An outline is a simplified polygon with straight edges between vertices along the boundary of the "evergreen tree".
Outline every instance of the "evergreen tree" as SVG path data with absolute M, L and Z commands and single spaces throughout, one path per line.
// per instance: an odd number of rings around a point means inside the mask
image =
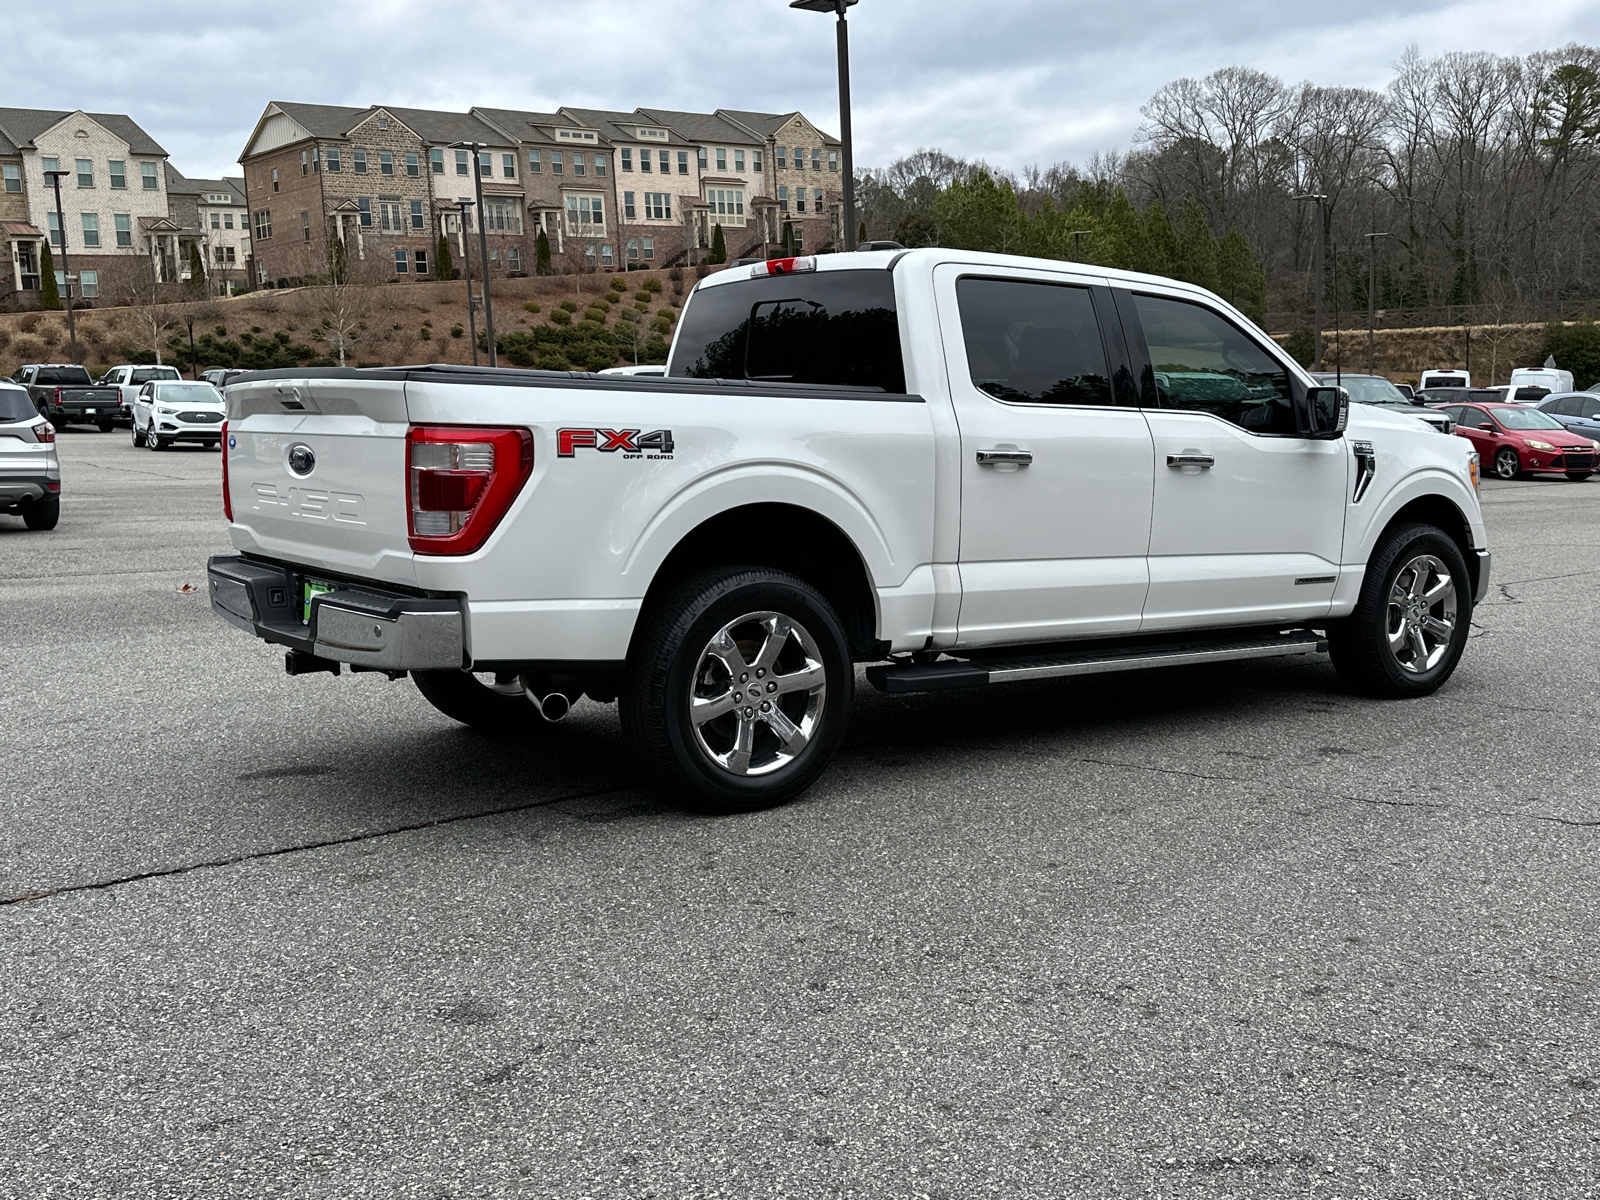
M 1150 259 L 1143 269 L 1151 273 L 1170 277 L 1175 275 L 1178 256 L 1178 238 L 1162 202 L 1154 201 L 1146 212 L 1144 219 L 1146 225 Z
M 722 264 L 727 262 L 727 254 L 725 238 L 722 224 L 716 224 L 714 229 L 709 256 L 705 261 L 712 264 Z
M 1220 278 L 1217 241 L 1212 234 L 1203 209 L 1192 199 L 1188 199 L 1183 206 L 1177 238 L 1177 249 L 1174 271 L 1175 277 L 1216 292 L 1220 285 Z
M 44 309 L 52 310 L 61 309 L 61 300 L 53 265 L 53 255 L 48 240 L 42 244 L 40 262 L 41 272 L 41 304 Z
M 1149 272 L 1153 270 L 1155 256 L 1151 247 L 1147 226 L 1121 189 L 1116 189 L 1109 200 L 1099 226 L 1101 236 L 1096 239 L 1096 263 L 1114 268 Z
M 438 240 L 436 251 L 435 273 L 437 278 L 443 280 L 454 279 L 454 270 L 450 242 L 447 236 L 441 234 Z
M 786 219 L 782 227 L 780 246 L 780 257 L 788 258 L 795 256 L 794 235 L 792 224 Z
M 347 282 L 347 255 L 343 241 L 337 239 L 332 241 L 330 248 L 330 281 L 335 284 L 341 284 Z
M 1022 253 L 1025 220 L 1016 196 L 1009 184 L 997 184 L 986 172 L 979 170 L 965 180 L 957 179 L 934 200 L 930 215 L 939 232 L 941 245 L 962 249 L 1008 253 Z
M 933 246 L 938 242 L 937 229 L 932 220 L 926 213 L 914 211 L 905 215 L 896 227 L 894 239 L 909 248 L 915 248 Z
M 1218 247 L 1216 256 L 1217 274 L 1217 293 L 1253 320 L 1260 321 L 1265 313 L 1265 277 L 1248 242 L 1238 230 L 1229 230 Z
M 864 219 L 859 222 L 858 238 L 857 241 L 859 246 L 859 244 L 868 240 L 867 224 Z
M 198 242 L 191 242 L 189 260 L 190 283 L 192 287 L 203 290 L 207 275 Z
M 546 232 L 541 230 L 538 235 L 536 243 L 536 272 L 540 275 L 548 275 L 552 274 L 550 245 Z

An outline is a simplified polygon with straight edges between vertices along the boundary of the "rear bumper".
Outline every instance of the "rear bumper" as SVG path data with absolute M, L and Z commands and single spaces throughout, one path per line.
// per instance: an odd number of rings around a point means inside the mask
M 236 556 L 214 556 L 208 563 L 209 597 L 214 612 L 225 621 L 260 638 L 333 661 L 380 670 L 432 670 L 465 668 L 465 617 L 459 600 L 417 597 L 366 585 L 342 587 L 312 597 L 309 623 L 300 620 L 306 574 L 290 566 Z
M 47 495 L 59 495 L 61 488 L 59 473 L 11 474 L 0 472 L 0 508 L 40 499 Z

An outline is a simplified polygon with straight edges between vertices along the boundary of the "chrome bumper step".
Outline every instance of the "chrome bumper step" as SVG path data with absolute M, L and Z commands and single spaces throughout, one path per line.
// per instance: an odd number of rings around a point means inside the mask
M 1150 668 L 1326 653 L 1327 642 L 1312 631 L 1298 630 L 1262 636 L 1094 647 L 1029 656 L 956 660 L 867 667 L 866 676 L 875 688 L 888 693 L 911 693 Z

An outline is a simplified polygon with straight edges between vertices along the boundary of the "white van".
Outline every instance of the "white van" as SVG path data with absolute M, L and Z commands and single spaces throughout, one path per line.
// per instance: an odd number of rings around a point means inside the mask
M 1541 387 L 1552 393 L 1570 392 L 1574 390 L 1574 378 L 1572 372 L 1551 367 L 1513 369 L 1509 379 L 1512 388 L 1527 387 L 1534 388 Z
M 1421 372 L 1418 390 L 1443 387 L 1466 388 L 1471 387 L 1470 374 L 1464 370 L 1443 369 L 1445 370 L 1425 370 Z

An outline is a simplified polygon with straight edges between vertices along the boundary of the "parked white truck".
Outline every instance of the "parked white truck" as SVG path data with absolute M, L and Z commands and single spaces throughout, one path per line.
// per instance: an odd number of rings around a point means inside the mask
M 530 736 L 583 696 L 618 703 L 627 737 L 660 783 L 715 811 L 751 809 L 797 795 L 824 769 L 846 730 L 858 662 L 877 688 L 909 692 L 1221 660 L 1327 653 L 1348 686 L 1401 698 L 1431 693 L 1454 671 L 1491 571 L 1471 445 L 1318 385 L 1239 313 L 1206 291 L 1169 280 L 1066 263 L 940 249 L 831 255 L 730 268 L 700 281 L 684 307 L 664 379 L 438 366 L 260 372 L 229 385 L 223 489 L 236 554 L 210 560 L 210 602 L 223 619 L 287 649 L 288 670 L 406 672 L 439 711 L 477 728 Z

